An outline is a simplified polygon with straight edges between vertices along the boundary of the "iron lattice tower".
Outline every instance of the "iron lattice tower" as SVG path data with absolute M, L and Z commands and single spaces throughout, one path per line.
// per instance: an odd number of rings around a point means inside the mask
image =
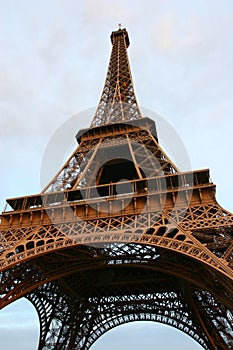
M 233 349 L 233 296 L 232 291 L 233 269 L 233 215 L 219 206 L 215 198 L 215 185 L 210 181 L 208 169 L 181 173 L 159 146 L 154 120 L 142 117 L 135 95 L 127 54 L 129 39 L 125 28 L 112 33 L 112 54 L 102 95 L 90 128 L 79 131 L 77 135 L 78 147 L 57 174 L 40 194 L 7 200 L 8 208 L 1 214 L 1 250 L 0 257 L 1 279 L 1 309 L 24 295 L 33 303 L 38 313 L 40 322 L 40 337 L 38 349 L 74 349 L 87 350 L 104 333 L 120 324 L 137 320 L 150 320 L 168 324 L 185 332 L 202 345 L 205 350 Z

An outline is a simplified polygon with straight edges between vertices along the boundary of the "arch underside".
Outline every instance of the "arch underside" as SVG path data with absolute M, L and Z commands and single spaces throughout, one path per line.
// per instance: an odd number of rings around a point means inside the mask
M 202 345 L 204 349 L 209 349 L 208 345 L 208 341 L 204 333 L 197 324 L 191 317 L 190 312 L 181 300 L 179 293 L 177 291 L 163 292 L 157 292 L 145 294 L 121 295 L 112 295 L 105 297 L 92 297 L 82 300 L 77 301 L 66 299 L 62 299 L 56 296 L 57 304 L 49 304 L 47 297 L 43 300 L 43 293 L 40 289 L 39 297 L 35 293 L 28 298 L 30 299 L 40 312 L 40 318 L 44 327 L 43 331 L 41 335 L 39 349 L 80 349 L 84 350 L 89 349 L 94 342 L 102 335 L 109 330 L 119 325 L 133 321 L 146 320 L 158 322 L 172 326 L 186 333 Z M 49 330 L 47 328 L 49 325 L 47 321 L 53 316 Z M 46 295 L 48 289 L 54 290 L 51 286 L 47 286 Z M 55 289 L 53 293 L 57 294 Z
M 26 295 L 36 308 L 40 319 L 40 335 L 39 350 L 56 349 L 74 349 L 87 350 L 102 335 L 109 330 L 121 324 L 139 320 L 148 320 L 170 325 L 186 333 L 200 344 L 205 349 L 230 349 L 233 345 L 232 309 L 224 305 L 223 291 L 219 289 L 219 298 L 208 285 L 213 278 L 209 270 L 202 269 L 204 281 L 202 285 L 195 283 L 195 275 L 200 274 L 202 263 L 198 268 L 198 262 L 192 267 L 188 260 L 178 261 L 179 257 L 165 252 L 163 254 L 153 247 L 120 244 L 113 247 L 106 246 L 104 250 L 105 260 L 99 260 L 97 265 L 77 269 L 70 263 L 63 275 L 56 279 L 56 270 L 54 274 L 54 279 L 46 283 L 46 281 Z M 56 266 L 52 264 L 53 258 L 49 259 L 45 260 L 52 270 Z M 183 263 L 187 266 L 179 272 L 179 268 Z M 163 270 L 165 260 L 167 264 L 167 271 Z M 42 269 L 46 268 L 41 264 Z

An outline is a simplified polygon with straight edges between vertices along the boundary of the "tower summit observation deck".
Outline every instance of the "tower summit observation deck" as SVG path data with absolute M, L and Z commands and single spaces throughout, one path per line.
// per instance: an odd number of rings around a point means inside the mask
M 197 341 L 206 350 L 224 350 L 233 348 L 233 215 L 219 205 L 215 198 L 215 185 L 209 180 L 209 169 L 186 172 L 181 172 L 162 149 L 158 141 L 155 122 L 149 118 L 142 117 L 135 95 L 127 52 L 129 38 L 126 29 L 119 29 L 111 34 L 112 48 L 111 56 L 103 91 L 97 109 L 90 127 L 77 132 L 77 147 L 62 167 L 40 194 L 7 199 L 7 208 L 1 215 L 1 249 L 0 253 L 1 285 L 0 304 L 2 308 L 22 297 L 28 298 L 38 311 L 40 325 L 40 336 L 38 350 L 52 349 L 87 350 L 104 333 L 118 325 L 137 320 L 148 320 L 168 324 L 184 332 Z

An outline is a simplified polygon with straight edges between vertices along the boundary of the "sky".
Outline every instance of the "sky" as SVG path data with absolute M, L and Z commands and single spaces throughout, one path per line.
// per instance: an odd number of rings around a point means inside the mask
M 88 127 L 93 116 L 92 111 L 97 105 L 102 91 L 111 50 L 110 33 L 117 29 L 120 22 L 128 31 L 131 44 L 128 50 L 135 89 L 139 105 L 161 116 L 175 131 L 184 144 L 190 160 L 192 169 L 210 169 L 211 178 L 217 187 L 217 200 L 225 208 L 232 212 L 233 204 L 231 200 L 233 163 L 231 158 L 233 121 L 233 0 L 158 0 L 148 1 L 126 0 L 122 1 L 102 0 L 91 1 L 59 0 L 36 1 L 26 0 L 0 0 L 0 160 L 1 164 L 0 205 L 3 211 L 5 199 L 41 192 L 40 174 L 46 148 L 55 133 L 75 115 L 86 110 L 85 117 L 76 118 L 70 133 L 70 142 L 67 152 L 74 146 L 74 136 L 80 128 Z M 155 324 L 136 323 L 119 327 L 100 338 L 91 349 L 95 350 L 140 349 L 145 346 L 149 349 L 170 349 L 172 341 L 173 349 L 199 350 L 200 346 L 191 339 L 167 327 Z M 1 348 L 13 350 L 17 339 L 19 350 L 34 349 L 38 336 L 38 321 L 31 304 L 21 299 L 0 312 L 0 330 Z M 158 126 L 158 133 L 162 146 L 172 138 L 169 132 L 161 133 Z M 180 170 L 190 170 L 188 163 Z M 170 149 L 172 155 L 177 150 Z

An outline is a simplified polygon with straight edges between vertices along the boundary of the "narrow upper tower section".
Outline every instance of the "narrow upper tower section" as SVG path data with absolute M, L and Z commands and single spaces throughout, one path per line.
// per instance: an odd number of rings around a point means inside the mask
M 105 83 L 99 104 L 92 122 L 91 127 L 138 119 L 142 118 L 142 116 L 138 106 L 134 90 L 127 52 L 130 43 L 127 31 L 124 29 L 119 28 L 119 30 L 112 32 L 111 36 L 112 48 L 111 56 Z

